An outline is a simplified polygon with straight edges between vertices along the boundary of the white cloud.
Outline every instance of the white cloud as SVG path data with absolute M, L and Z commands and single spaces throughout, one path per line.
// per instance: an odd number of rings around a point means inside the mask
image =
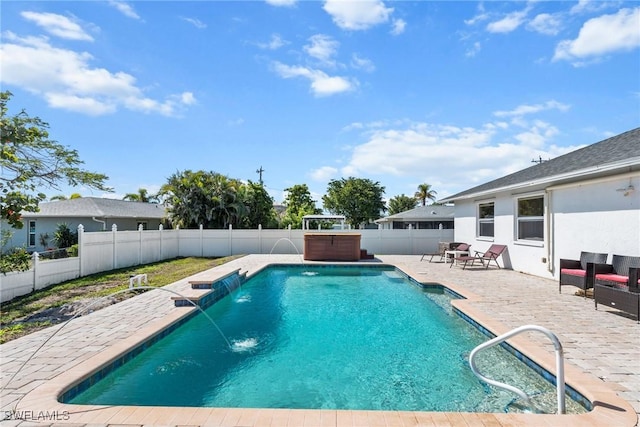
M 529 10 L 529 6 L 525 10 L 513 12 L 507 15 L 503 18 L 497 21 L 492 22 L 487 25 L 487 31 L 494 33 L 508 33 L 513 31 L 519 27 L 524 22 Z
M 278 34 L 272 34 L 270 39 L 269 42 L 265 43 L 257 43 L 257 46 L 263 49 L 274 50 L 276 50 L 282 47 L 287 44 L 288 44 L 288 42 L 282 39 L 282 37 Z
M 592 13 L 597 12 L 609 7 L 613 6 L 615 7 L 617 2 L 600 1 L 588 0 L 579 0 L 577 4 L 572 7 L 569 14 L 573 14 Z
M 87 41 L 94 41 L 93 37 L 85 32 L 79 24 L 73 20 L 65 16 L 52 13 L 42 13 L 26 11 L 21 13 L 22 17 L 34 23 L 45 30 L 49 34 L 65 39 Z
M 469 57 L 473 57 L 477 55 L 480 52 L 481 48 L 481 43 L 479 42 L 474 42 L 471 48 L 470 48 L 465 52 L 465 56 Z
M 325 166 L 312 171 L 311 170 L 310 177 L 315 181 L 322 182 L 331 180 L 338 177 L 338 169 L 334 167 Z
M 127 17 L 138 20 L 141 18 L 135 11 L 133 7 L 129 4 L 123 1 L 109 0 L 109 5 L 115 8 L 120 12 Z
M 535 16 L 527 25 L 527 29 L 543 34 L 548 35 L 557 35 L 562 27 L 562 21 L 558 15 L 543 13 Z
M 393 21 L 391 33 L 393 35 L 398 35 L 403 34 L 405 30 L 407 25 L 405 21 L 401 19 L 395 19 Z
M 628 51 L 638 48 L 640 44 L 640 7 L 632 9 L 624 8 L 613 14 L 605 15 L 588 20 L 581 28 L 577 38 L 573 40 L 563 40 L 557 45 L 553 59 L 573 61 L 577 66 L 583 63 L 579 60 L 597 58 L 610 53 L 622 51 Z
M 387 8 L 381 0 L 364 0 L 354 1 L 332 0 L 326 0 L 323 8 L 332 18 L 335 24 L 341 28 L 347 30 L 365 30 L 379 24 L 387 22 L 394 9 L 392 8 Z
M 452 193 L 449 189 L 466 188 L 531 166 L 531 160 L 540 157 L 548 159 L 576 149 L 576 147 L 558 147 L 551 142 L 560 132 L 554 125 L 535 118 L 527 127 L 513 126 L 501 121 L 486 123 L 478 127 L 461 127 L 442 124 L 407 122 L 380 124 L 358 123 L 348 129 L 359 132 L 365 140 L 352 148 L 349 160 L 340 171 L 341 176 L 363 176 L 384 181 L 384 176 L 411 177 L 421 182 L 437 184 L 440 198 Z M 459 174 L 452 171 L 465 171 Z
M 559 133 L 557 128 L 545 122 L 538 120 L 536 120 L 530 128 L 524 132 L 520 132 L 513 137 L 520 142 L 522 146 L 530 147 L 535 149 L 544 148 L 544 144 L 550 139 Z
M 353 68 L 362 70 L 370 73 L 371 72 L 375 71 L 375 66 L 372 61 L 366 58 L 362 58 L 357 54 L 352 54 L 351 65 Z
M 276 7 L 289 7 L 294 6 L 297 2 L 297 0 L 265 0 L 267 4 L 269 4 Z
M 10 32 L 3 34 L 4 42 L 0 47 L 0 71 L 3 83 L 18 86 L 45 99 L 53 107 L 90 115 L 99 115 L 111 113 L 122 107 L 130 110 L 148 113 L 157 113 L 168 116 L 176 115 L 180 108 L 195 103 L 195 97 L 189 92 L 172 96 L 162 102 L 145 96 L 142 90 L 137 86 L 135 77 L 125 72 L 112 72 L 106 69 L 93 67 L 89 64 L 93 59 L 92 55 L 86 52 L 77 52 L 52 46 L 46 37 L 33 37 L 21 38 Z
M 310 43 L 303 47 L 304 51 L 310 56 L 320 61 L 323 65 L 330 66 L 335 66 L 334 57 L 340 44 L 331 37 L 323 34 L 316 34 L 309 38 Z
M 478 22 L 484 21 L 488 19 L 489 15 L 485 12 L 484 5 L 481 1 L 479 4 L 478 2 L 478 13 L 473 18 L 463 21 L 467 25 L 474 25 Z
M 181 17 L 182 20 L 191 24 L 197 28 L 199 29 L 203 29 L 207 28 L 207 25 L 198 19 L 197 18 Z
M 546 102 L 542 104 L 526 105 L 521 105 L 517 107 L 513 110 L 507 111 L 497 111 L 493 113 L 496 117 L 521 117 L 525 115 L 533 114 L 541 112 L 547 110 L 558 110 L 563 112 L 568 110 L 570 106 L 559 102 L 554 100 Z
M 310 89 L 314 95 L 320 97 L 333 95 L 354 90 L 358 85 L 358 81 L 340 76 L 330 76 L 322 71 L 300 66 L 290 66 L 274 61 L 273 66 L 274 71 L 282 78 L 292 78 L 301 77 L 310 81 Z

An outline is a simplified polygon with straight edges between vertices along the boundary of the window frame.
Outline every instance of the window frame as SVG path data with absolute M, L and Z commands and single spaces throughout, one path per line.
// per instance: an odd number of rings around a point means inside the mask
M 476 237 L 482 239 L 495 239 L 495 200 L 491 201 L 481 201 L 477 202 L 476 207 Z M 490 217 L 481 217 L 481 209 L 486 206 L 491 206 L 493 211 L 492 216 Z M 491 235 L 486 234 L 482 234 L 485 227 L 482 226 L 491 224 L 492 231 Z
M 533 244 L 544 244 L 546 233 L 546 221 L 545 217 L 546 203 L 546 198 L 544 193 L 532 193 L 534 194 L 519 195 L 514 198 L 514 241 Z M 532 200 L 534 199 L 541 199 L 542 203 L 540 215 L 520 215 L 520 202 L 526 200 Z M 521 237 L 521 224 L 526 222 L 533 223 L 541 223 L 541 234 L 539 238 Z
M 36 221 L 34 220 L 30 220 L 28 221 L 27 234 L 27 246 L 31 248 L 35 247 L 37 242 L 36 237 Z

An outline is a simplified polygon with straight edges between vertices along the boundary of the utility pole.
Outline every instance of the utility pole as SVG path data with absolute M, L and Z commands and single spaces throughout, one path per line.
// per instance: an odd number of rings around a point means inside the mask
M 264 170 L 261 165 L 260 168 L 256 170 L 256 174 L 257 172 L 259 175 L 259 181 L 260 185 L 263 185 L 262 174 L 262 173 L 266 171 Z
M 531 160 L 532 163 L 540 164 L 546 161 L 548 161 L 548 158 L 547 160 L 543 160 L 541 156 L 540 155 L 538 160 L 534 159 Z

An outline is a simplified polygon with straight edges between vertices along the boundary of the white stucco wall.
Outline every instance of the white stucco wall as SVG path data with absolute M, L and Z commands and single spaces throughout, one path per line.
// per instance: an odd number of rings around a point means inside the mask
M 492 243 L 506 244 L 509 250 L 500 264 L 518 271 L 543 277 L 558 278 L 557 266 L 560 258 L 578 259 L 581 251 L 600 252 L 614 254 L 640 256 L 640 175 L 626 175 L 619 177 L 587 181 L 581 184 L 551 186 L 546 189 L 545 206 L 548 213 L 545 218 L 545 242 L 517 242 L 515 223 L 516 206 L 515 199 L 530 194 L 541 194 L 542 188 L 531 188 L 531 193 L 515 192 L 504 192 L 489 197 L 456 201 L 455 222 L 455 240 L 470 243 L 473 250 L 485 251 Z M 478 238 L 476 230 L 477 203 L 490 201 L 495 202 L 494 239 Z M 624 189 L 631 184 L 636 190 L 625 195 Z

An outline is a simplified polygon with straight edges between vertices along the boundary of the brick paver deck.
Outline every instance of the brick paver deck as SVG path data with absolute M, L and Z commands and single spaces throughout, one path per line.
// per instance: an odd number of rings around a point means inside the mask
M 574 288 L 566 287 L 558 295 L 557 282 L 508 270 L 459 268 L 420 260 L 420 256 L 379 256 L 371 262 L 383 262 L 396 265 L 420 282 L 441 283 L 468 298 L 456 302 L 458 308 L 495 333 L 500 334 L 519 326 L 533 324 L 545 327 L 557 334 L 564 348 L 567 381 L 595 403 L 595 409 L 588 414 L 576 415 L 489 414 L 376 411 L 289 410 L 285 409 L 171 408 L 66 405 L 56 402 L 57 395 L 75 381 L 121 354 L 133 345 L 180 318 L 193 308 L 174 307 L 170 292 L 156 291 L 148 292 L 93 313 L 10 342 L 0 346 L 1 368 L 0 418 L 3 426 L 58 425 L 152 425 L 335 426 L 540 426 L 637 426 L 640 409 L 640 324 L 604 306 L 596 311 L 592 300 L 574 296 Z M 252 274 L 268 263 L 303 263 L 299 255 L 250 255 L 179 281 L 165 288 L 187 293 L 189 280 L 205 280 L 218 278 L 236 269 Z M 545 336 L 531 333 L 508 341 L 555 373 L 553 346 Z

